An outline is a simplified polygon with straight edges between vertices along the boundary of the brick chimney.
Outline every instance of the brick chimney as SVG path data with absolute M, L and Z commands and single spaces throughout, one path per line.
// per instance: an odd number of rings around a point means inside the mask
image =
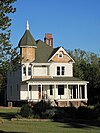
M 46 33 L 45 32 L 44 42 L 48 44 L 49 46 L 53 47 L 53 41 L 52 34 Z

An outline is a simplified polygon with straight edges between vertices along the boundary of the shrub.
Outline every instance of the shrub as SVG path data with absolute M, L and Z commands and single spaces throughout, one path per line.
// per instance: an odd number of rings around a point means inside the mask
M 94 107 L 94 111 L 96 115 L 97 120 L 98 119 L 100 119 L 100 104 L 98 104 Z
M 20 113 L 22 117 L 26 117 L 26 118 L 30 116 L 32 116 L 33 113 L 32 108 L 32 107 L 27 104 L 24 104 L 21 109 L 20 112 Z
M 35 114 L 41 115 L 43 111 L 44 113 L 46 110 L 51 108 L 50 102 L 48 102 L 41 100 L 43 101 L 41 101 L 34 105 L 33 110 Z
M 69 118 L 76 118 L 76 113 L 77 109 L 74 107 L 67 107 L 63 110 L 65 110 L 66 117 Z
M 80 119 L 91 120 L 96 119 L 96 115 L 93 109 L 87 107 L 81 106 L 77 109 L 76 116 L 79 120 Z
M 57 107 L 55 111 L 55 115 L 53 117 L 54 120 L 63 119 L 67 116 L 66 115 L 64 109 L 62 108 Z
M 45 119 L 44 118 L 52 119 L 54 117 L 55 113 L 55 109 L 51 108 L 53 109 L 48 109 L 44 112 L 41 113 L 41 118 Z

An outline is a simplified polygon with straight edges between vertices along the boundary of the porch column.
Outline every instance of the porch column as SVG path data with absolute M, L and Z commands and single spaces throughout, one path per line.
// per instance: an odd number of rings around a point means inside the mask
M 54 84 L 54 100 L 56 97 L 56 84 Z
M 79 83 L 78 85 L 78 100 L 79 98 Z
M 67 83 L 66 87 L 67 85 L 66 94 L 67 99 L 69 99 L 68 88 L 68 84 Z
M 72 100 L 73 98 L 73 87 L 71 92 Z
M 80 86 L 80 97 L 82 100 L 82 86 Z
M 28 90 L 27 95 L 27 99 L 29 102 L 29 83 L 28 85 Z
M 41 100 L 42 98 L 42 83 L 41 85 Z
M 87 99 L 87 84 L 85 84 L 85 99 Z
M 76 100 L 78 97 L 77 98 L 78 94 L 77 96 L 78 93 L 78 89 L 76 85 Z

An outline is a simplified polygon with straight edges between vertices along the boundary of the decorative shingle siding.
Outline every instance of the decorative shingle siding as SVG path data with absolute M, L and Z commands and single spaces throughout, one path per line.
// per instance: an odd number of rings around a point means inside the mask
M 61 63 L 59 62 L 64 63 L 68 63 L 70 60 L 70 58 L 63 53 L 63 58 L 58 58 L 58 54 L 55 55 L 52 60 L 54 62 Z
M 22 50 L 22 62 L 33 62 L 35 59 L 35 48 L 33 47 L 27 47 L 29 48 L 23 47 Z

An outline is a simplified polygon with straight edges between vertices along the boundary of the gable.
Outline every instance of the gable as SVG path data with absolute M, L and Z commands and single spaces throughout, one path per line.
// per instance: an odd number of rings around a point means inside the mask
M 57 51 L 52 55 L 48 61 L 49 63 L 51 61 L 59 63 L 64 63 L 73 62 L 74 64 L 74 61 L 70 56 L 64 49 L 65 48 L 59 47 Z

